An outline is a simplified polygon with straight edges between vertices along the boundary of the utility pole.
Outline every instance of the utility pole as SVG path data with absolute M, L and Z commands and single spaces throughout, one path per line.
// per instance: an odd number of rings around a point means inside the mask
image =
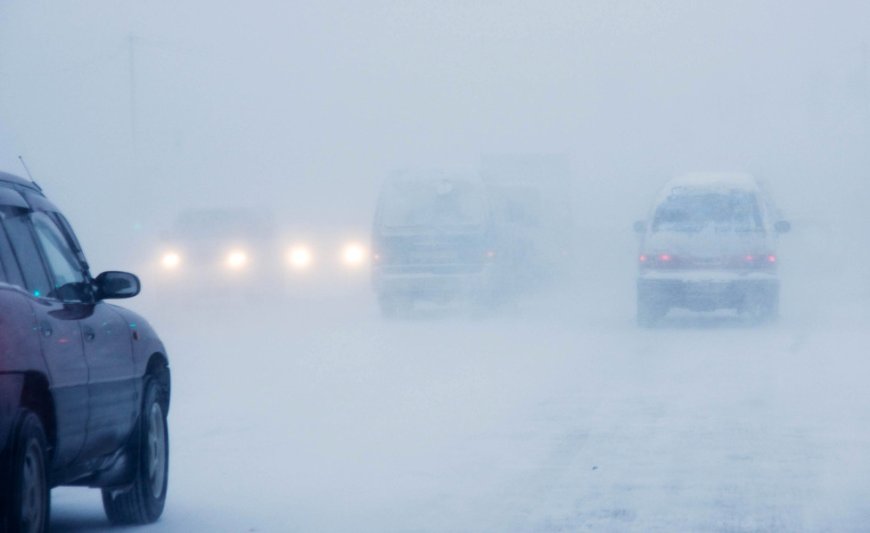
M 861 95 L 864 111 L 865 128 L 870 134 L 870 47 L 866 41 L 862 43 L 861 53 L 860 80 L 859 90 L 861 91 Z
M 128 37 L 128 55 L 129 77 L 129 97 L 130 119 L 131 137 L 134 159 L 138 159 L 137 121 L 137 104 L 136 81 L 136 60 L 135 53 L 136 39 L 135 35 L 131 33 Z
M 859 97 L 861 101 L 862 110 L 861 125 L 859 131 L 862 138 L 860 142 L 865 143 L 870 143 L 870 48 L 866 39 L 861 46 L 861 52 L 859 80 L 858 88 L 860 92 Z M 860 182 L 864 191 L 863 205 L 867 205 L 866 202 L 870 200 L 870 187 L 867 186 L 868 179 L 870 179 L 870 156 L 864 150 L 863 161 L 863 175 Z

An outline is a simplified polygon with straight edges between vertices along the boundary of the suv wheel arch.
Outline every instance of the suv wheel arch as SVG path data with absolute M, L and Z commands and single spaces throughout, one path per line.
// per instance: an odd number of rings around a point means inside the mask
M 25 372 L 20 402 L 20 406 L 34 412 L 39 418 L 45 431 L 48 444 L 49 458 L 56 444 L 57 434 L 54 402 L 47 377 L 40 372 Z

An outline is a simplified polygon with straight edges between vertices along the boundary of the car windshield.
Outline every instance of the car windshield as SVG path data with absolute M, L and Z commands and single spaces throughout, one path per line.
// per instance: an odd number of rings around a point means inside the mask
M 656 210 L 653 221 L 652 231 L 691 232 L 698 232 L 710 229 L 716 232 L 744 232 L 761 231 L 762 223 L 757 203 L 754 195 L 743 191 L 723 193 L 718 192 L 684 193 L 674 194 L 668 197 Z
M 192 210 L 181 213 L 174 222 L 170 231 L 170 238 L 189 241 L 265 238 L 272 234 L 272 227 L 268 214 L 245 210 L 203 209 L 201 210 Z
M 442 179 L 442 180 L 398 181 L 387 185 L 381 198 L 380 207 L 380 219 L 382 226 L 390 228 L 426 227 L 434 228 L 472 226 L 481 226 L 486 220 L 486 205 L 481 188 L 475 184 L 467 181 Z

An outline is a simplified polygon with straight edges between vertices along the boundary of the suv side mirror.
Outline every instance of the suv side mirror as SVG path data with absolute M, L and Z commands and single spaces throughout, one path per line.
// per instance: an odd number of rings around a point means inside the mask
M 141 285 L 139 278 L 133 274 L 125 272 L 115 271 L 102 272 L 95 280 L 96 290 L 96 295 L 98 300 L 114 298 L 118 299 L 133 297 L 140 293 Z
M 644 233 L 646 230 L 646 223 L 643 221 L 637 221 L 633 223 L 633 228 L 636 233 Z
M 779 233 L 786 233 L 790 231 L 791 227 L 790 222 L 783 220 L 779 220 L 774 225 L 774 229 Z

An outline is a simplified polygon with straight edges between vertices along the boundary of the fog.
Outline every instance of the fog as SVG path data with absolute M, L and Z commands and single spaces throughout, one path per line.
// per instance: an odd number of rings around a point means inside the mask
M 0 170 L 25 176 L 19 157 L 74 226 L 95 272 L 118 268 L 142 273 L 143 294 L 126 304 L 147 316 L 167 342 L 174 371 L 173 453 L 169 500 L 156 530 L 337 531 L 860 530 L 866 528 L 870 437 L 865 386 L 870 255 L 865 230 L 870 222 L 870 6 L 864 2 L 653 1 L 515 2 L 156 2 L 0 0 Z M 164 285 L 156 272 L 163 236 L 180 213 L 190 208 L 241 207 L 273 212 L 282 233 L 301 231 L 309 241 L 350 238 L 368 243 L 381 183 L 398 170 L 423 168 L 476 174 L 487 156 L 551 154 L 570 162 L 573 257 L 559 286 L 524 294 L 482 317 L 457 306 L 425 306 L 401 320 L 381 319 L 367 269 L 350 274 L 324 269 L 264 292 Z M 637 238 L 631 224 L 646 217 L 660 188 L 669 178 L 692 171 L 747 172 L 765 183 L 793 230 L 780 238 L 781 318 L 774 324 L 749 326 L 727 313 L 680 313 L 650 331 L 634 327 Z M 55 530 L 108 530 L 95 490 L 55 489 Z

